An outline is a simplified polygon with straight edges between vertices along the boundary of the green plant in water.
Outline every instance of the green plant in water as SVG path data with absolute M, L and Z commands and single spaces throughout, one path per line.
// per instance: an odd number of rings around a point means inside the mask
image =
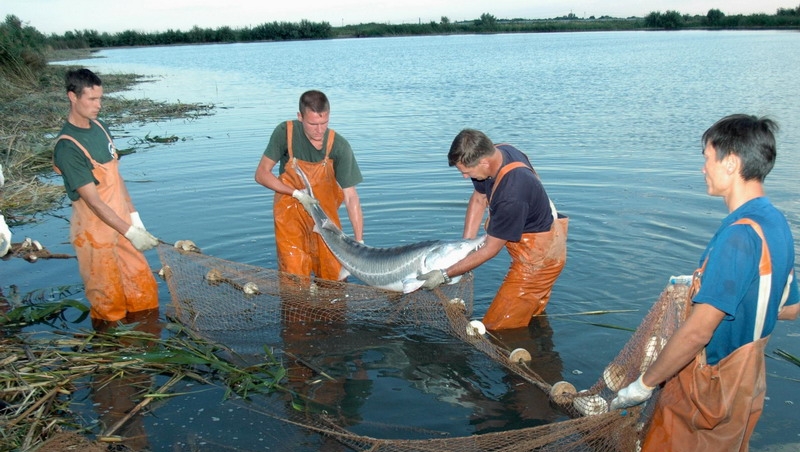
M 280 384 L 286 378 L 286 370 L 269 349 L 265 347 L 264 362 L 242 367 L 220 357 L 221 352 L 231 355 L 239 361 L 243 361 L 232 351 L 220 345 L 209 342 L 197 336 L 191 331 L 176 323 L 168 323 L 167 328 L 173 333 L 168 339 L 158 339 L 134 330 L 124 330 L 115 329 L 108 332 L 118 339 L 146 339 L 147 348 L 130 348 L 122 350 L 114 359 L 118 362 L 134 361 L 147 365 L 163 366 L 174 374 L 177 368 L 188 373 L 203 375 L 224 382 L 225 392 L 224 398 L 228 398 L 233 394 L 246 399 L 253 393 L 266 394 L 277 390 L 292 392 Z
M 71 295 L 74 286 L 64 286 L 53 289 L 41 289 L 27 294 L 20 300 L 16 299 L 14 292 L 7 298 L 0 293 L 0 301 L 4 301 L 11 309 L 6 312 L 0 312 L 0 327 L 13 327 L 17 328 L 39 324 L 44 324 L 54 327 L 56 322 L 82 323 L 89 314 L 90 309 L 85 303 L 77 300 L 65 299 L 58 301 L 40 301 L 46 297 L 50 299 L 54 296 L 58 298 Z M 72 307 L 80 313 L 77 317 L 71 320 L 67 318 L 66 313 Z
M 784 359 L 789 362 L 794 364 L 798 366 L 800 366 L 800 358 L 789 353 L 781 349 L 774 350 L 774 354 Z
M 176 135 L 167 136 L 163 136 L 156 135 L 151 137 L 149 133 L 145 136 L 144 141 L 152 143 L 173 143 L 178 141 L 179 139 Z

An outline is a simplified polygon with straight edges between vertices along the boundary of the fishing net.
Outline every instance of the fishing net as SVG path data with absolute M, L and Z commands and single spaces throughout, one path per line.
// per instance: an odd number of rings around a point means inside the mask
M 342 449 L 321 447 L 328 450 L 391 451 L 636 451 L 647 429 L 658 390 L 647 404 L 625 410 L 608 411 L 608 406 L 618 390 L 635 380 L 654 359 L 683 319 L 688 286 L 669 283 L 629 341 L 590 388 L 577 393 L 570 383 L 547 381 L 533 370 L 530 355 L 525 349 L 509 350 L 489 333 L 481 334 L 471 318 L 473 306 L 472 280 L 469 273 L 457 283 L 429 291 L 421 290 L 405 295 L 363 285 L 325 281 L 229 261 L 161 244 L 158 249 L 163 266 L 162 271 L 172 298 L 175 319 L 202 338 L 226 347 L 230 359 L 245 362 L 270 354 L 282 360 L 289 370 L 283 392 L 247 405 L 249 410 L 275 419 L 292 429 L 273 426 L 273 438 L 287 441 L 316 435 L 319 444 L 334 443 Z M 347 407 L 336 406 L 337 397 L 321 382 L 337 380 L 341 375 L 326 348 L 335 343 L 369 340 L 369 331 L 385 327 L 434 332 L 456 339 L 525 381 L 517 391 L 542 391 L 551 406 L 563 414 L 557 421 L 525 428 L 451 437 L 417 431 L 411 436 L 405 426 L 386 427 L 382 436 L 355 434 L 346 415 Z

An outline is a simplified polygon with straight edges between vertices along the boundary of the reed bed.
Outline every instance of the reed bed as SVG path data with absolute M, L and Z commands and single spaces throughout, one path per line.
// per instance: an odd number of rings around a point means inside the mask
M 45 332 L 29 332 L 24 328 L 40 322 L 55 327 L 83 321 L 89 308 L 77 300 L 24 304 L 14 307 L 4 304 L 0 296 L 0 308 L 6 306 L 0 318 L 0 451 L 36 450 L 53 437 L 62 443 L 64 433 L 71 433 L 73 443 L 83 437 L 94 436 L 99 443 L 117 443 L 125 440 L 116 433 L 131 418 L 142 414 L 153 401 L 180 395 L 170 392 L 175 385 L 185 379 L 225 388 L 225 397 L 242 397 L 285 390 L 281 384 L 286 374 L 285 369 L 268 348 L 264 350 L 263 361 L 255 365 L 241 366 L 219 356 L 235 356 L 230 350 L 197 337 L 176 323 L 169 322 L 165 325 L 167 338 L 157 337 L 137 329 L 137 324 L 119 325 L 106 331 L 70 331 L 54 328 Z M 135 406 L 113 425 L 88 424 L 70 408 L 75 395 L 90 385 L 106 385 L 116 379 L 125 379 L 132 375 L 143 376 L 145 382 L 166 381 L 158 385 L 151 384 L 140 387 Z

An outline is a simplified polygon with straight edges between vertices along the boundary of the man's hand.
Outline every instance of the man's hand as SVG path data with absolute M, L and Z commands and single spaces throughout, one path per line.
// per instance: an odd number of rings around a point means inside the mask
M 417 276 L 417 279 L 425 281 L 421 287 L 424 289 L 431 290 L 441 285 L 446 282 L 444 270 L 437 269 L 428 272 L 424 274 Z
M 308 194 L 303 191 L 299 190 L 293 190 L 292 196 L 300 202 L 304 207 L 307 211 L 311 210 L 313 206 L 319 204 L 318 200 L 317 200 Z
M 650 398 L 654 389 L 655 388 L 646 386 L 642 381 L 643 375 L 626 387 L 620 390 L 615 398 L 611 401 L 611 410 L 617 409 L 631 407 L 642 403 Z
M 125 236 L 138 251 L 145 251 L 155 247 L 158 243 L 158 239 L 141 227 L 135 226 L 131 226 L 125 234 Z

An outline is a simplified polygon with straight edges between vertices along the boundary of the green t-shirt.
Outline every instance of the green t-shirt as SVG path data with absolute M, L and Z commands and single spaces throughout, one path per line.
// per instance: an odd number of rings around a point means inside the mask
M 352 187 L 364 181 L 349 142 L 337 132 L 335 136 L 333 147 L 329 156 L 333 162 L 334 174 L 339 185 L 343 188 Z M 310 162 L 318 162 L 324 159 L 328 138 L 328 132 L 325 133 L 321 150 L 316 149 L 307 138 L 302 127 L 302 123 L 298 120 L 293 120 L 293 155 L 299 160 Z M 283 173 L 289 158 L 288 153 L 286 122 L 282 122 L 275 128 L 265 151 L 263 155 L 279 163 L 279 174 Z
M 55 145 L 53 160 L 56 166 L 61 171 L 67 196 L 74 202 L 80 198 L 77 189 L 90 183 L 99 184 L 92 174 L 93 166 L 90 160 L 85 156 L 84 152 L 68 139 L 61 139 Z M 74 138 L 85 147 L 94 160 L 102 164 L 113 160 L 112 150 L 114 145 L 108 139 L 103 130 L 90 120 L 90 127 L 86 129 L 77 127 L 67 121 L 58 135 L 68 135 Z M 108 128 L 101 122 L 102 126 Z

